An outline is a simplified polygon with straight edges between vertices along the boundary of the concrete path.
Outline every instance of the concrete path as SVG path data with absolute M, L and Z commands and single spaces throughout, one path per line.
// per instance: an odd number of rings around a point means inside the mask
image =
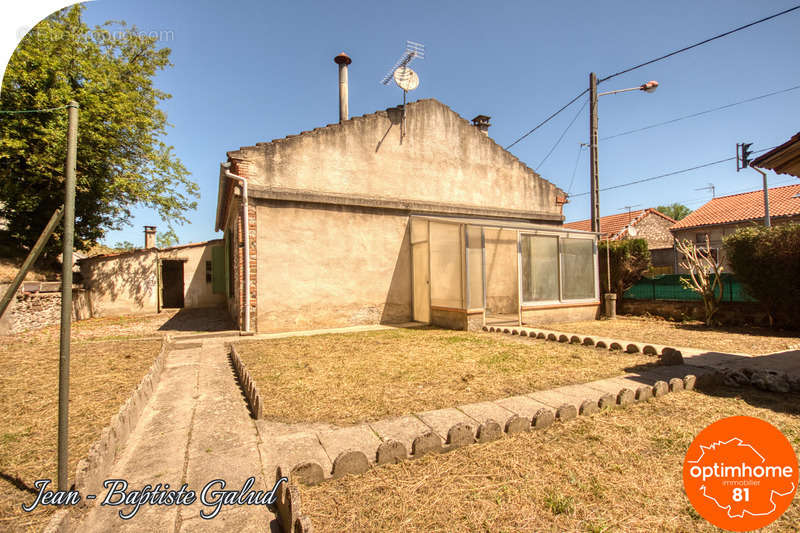
M 270 490 L 274 476 L 270 474 L 267 488 L 259 454 L 259 436 L 235 379 L 222 338 L 211 338 L 180 343 L 168 354 L 164 373 L 155 392 L 110 477 L 128 480 L 130 490 L 166 482 L 174 489 L 179 489 L 184 482 L 197 493 L 198 499 L 193 505 L 165 507 L 145 504 L 131 520 L 121 520 L 117 511 L 128 512 L 132 507 L 102 507 L 96 503 L 82 522 L 72 530 L 94 532 L 117 531 L 158 531 L 162 532 L 201 531 L 268 531 L 272 515 L 264 506 L 224 506 L 217 517 L 211 520 L 203 520 L 198 513 L 212 510 L 199 502 L 200 491 L 210 481 L 221 478 L 227 481 L 229 489 L 238 489 L 251 475 L 257 479 L 253 490 Z M 98 495 L 98 500 L 105 496 L 105 490 Z

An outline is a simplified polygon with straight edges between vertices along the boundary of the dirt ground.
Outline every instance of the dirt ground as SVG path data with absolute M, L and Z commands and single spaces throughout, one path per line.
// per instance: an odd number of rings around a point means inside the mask
M 748 415 L 764 419 L 781 429 L 796 449 L 800 449 L 800 404 L 788 397 L 747 389 L 718 388 L 704 392 L 684 392 L 585 417 L 544 430 L 515 435 L 487 444 L 470 446 L 442 455 L 429 455 L 418 460 L 374 468 L 359 476 L 349 476 L 313 487 L 301 486 L 302 508 L 318 532 L 351 531 L 458 532 L 485 531 L 514 532 L 720 532 L 696 513 L 683 492 L 682 465 L 688 446 L 699 431 L 716 420 L 732 415 Z M 800 524 L 800 496 L 796 496 L 793 504 L 779 520 L 761 531 L 796 533 Z
M 526 338 L 424 328 L 341 334 L 335 334 L 241 342 L 236 347 L 259 387 L 269 400 L 263 406 L 264 416 L 271 420 L 285 422 L 326 422 L 336 424 L 350 424 L 404 414 L 511 396 L 576 383 L 583 383 L 641 369 L 657 361 L 654 357 L 638 354 L 628 354 Z
M 548 329 L 560 331 L 602 336 L 681 347 L 688 347 L 720 352 L 732 353 L 763 354 L 786 350 L 792 345 L 800 343 L 800 332 L 790 332 L 758 327 L 707 327 L 700 321 L 674 322 L 654 317 L 643 317 L 621 316 L 614 320 L 604 320 L 563 323 L 548 325 Z
M 57 326 L 45 330 L 2 337 L 0 346 L 0 423 L 0 531 L 40 531 L 55 508 L 38 509 L 30 514 L 24 513 L 19 506 L 33 501 L 36 490 L 32 484 L 38 479 L 50 479 L 56 484 L 57 446 L 58 375 L 59 350 Z M 95 340 L 91 336 L 108 337 L 110 331 L 131 333 L 134 322 L 117 321 L 116 326 L 107 320 L 101 328 L 95 323 L 86 328 L 76 327 L 76 332 L 83 332 L 72 342 L 70 372 L 69 471 L 70 483 L 74 480 L 75 468 L 105 427 L 144 376 L 154 361 L 161 347 L 161 340 Z

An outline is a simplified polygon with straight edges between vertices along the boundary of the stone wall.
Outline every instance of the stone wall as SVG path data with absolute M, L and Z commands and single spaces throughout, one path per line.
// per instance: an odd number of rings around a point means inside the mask
M 618 303 L 618 314 L 642 315 L 649 314 L 675 320 L 705 320 L 705 314 L 702 301 L 643 300 L 622 299 Z M 722 302 L 719 310 L 714 318 L 724 325 L 769 325 L 769 318 L 762 305 L 758 303 L 734 302 Z
M 61 292 L 49 292 L 33 293 L 19 291 L 0 320 L 0 335 L 20 333 L 59 323 L 61 314 Z M 87 291 L 81 288 L 73 288 L 73 320 L 82 320 L 90 317 L 90 312 Z M 0 293 L 5 293 L 5 287 L 0 287 Z

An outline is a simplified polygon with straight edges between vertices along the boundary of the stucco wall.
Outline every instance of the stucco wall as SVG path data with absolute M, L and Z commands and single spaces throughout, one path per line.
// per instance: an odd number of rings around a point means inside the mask
M 156 255 L 154 250 L 142 250 L 113 257 L 83 260 L 80 264 L 85 288 L 89 291 L 90 308 L 94 317 L 157 312 L 157 303 Z
M 518 277 L 517 232 L 513 230 L 504 230 L 488 227 L 484 228 L 486 273 L 486 297 L 487 313 L 518 313 Z
M 409 216 L 385 211 L 308 204 L 260 203 L 257 208 L 258 239 L 257 308 L 258 332 L 268 332 L 337 327 L 365 324 L 406 322 L 411 320 L 411 259 L 408 230 Z
M 535 326 L 554 323 L 593 320 L 599 318 L 601 311 L 601 306 L 597 304 L 582 305 L 553 308 L 531 309 L 523 311 L 522 318 L 525 325 Z
M 405 139 L 400 139 L 400 110 L 392 109 L 354 118 L 343 123 L 231 152 L 230 157 L 248 161 L 251 165 L 250 185 L 314 192 L 364 195 L 379 198 L 401 199 L 534 212 L 546 212 L 560 217 L 561 209 L 555 198 L 565 193 L 542 178 L 445 105 L 432 99 L 407 104 Z
M 158 309 L 157 253 L 155 249 L 146 249 L 109 257 L 92 259 L 81 261 L 81 271 L 85 286 L 89 293 L 91 313 L 93 317 L 146 313 L 155 313 Z M 211 261 L 211 246 L 222 245 L 222 241 L 211 241 L 205 245 L 185 247 L 170 250 L 158 251 L 158 259 L 175 260 L 185 259 L 184 266 L 184 308 L 219 306 L 225 303 L 225 294 L 213 294 L 212 284 L 205 281 L 205 261 Z

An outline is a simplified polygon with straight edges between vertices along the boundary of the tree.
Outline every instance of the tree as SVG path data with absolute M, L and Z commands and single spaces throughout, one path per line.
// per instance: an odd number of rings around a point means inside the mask
M 607 292 L 609 291 L 608 284 L 608 272 L 607 265 L 610 261 L 611 269 L 611 292 L 617 293 L 617 298 L 621 299 L 625 291 L 634 285 L 651 267 L 650 253 L 645 239 L 627 239 L 618 241 L 601 241 L 598 246 L 599 275 L 601 286 Z
M 684 256 L 679 264 L 689 272 L 690 278 L 681 277 L 681 282 L 684 287 L 700 294 L 704 302 L 705 324 L 710 327 L 713 323 L 713 316 L 717 312 L 724 293 L 723 281 L 721 275 L 724 267 L 710 253 L 710 240 L 706 234 L 706 249 L 700 249 L 693 242 L 686 239 L 682 241 L 676 241 L 676 249 Z
M 684 218 L 692 212 L 692 210 L 686 206 L 682 204 L 678 203 L 671 203 L 673 204 L 660 206 L 656 207 L 656 210 L 663 214 L 668 216 L 676 220 L 680 220 Z
M 178 244 L 179 240 L 174 230 L 170 229 L 165 232 L 158 232 L 156 238 L 158 248 L 163 248 L 171 246 Z
M 117 242 L 114 247 L 115 250 L 122 251 L 131 251 L 136 249 L 135 245 L 129 241 L 123 241 L 121 242 Z
M 157 105 L 171 96 L 153 86 L 153 76 L 169 66 L 169 48 L 156 48 L 156 40 L 121 22 L 108 22 L 91 30 L 81 21 L 82 5 L 76 5 L 54 13 L 25 36 L 9 62 L 0 94 L 0 108 L 7 110 L 59 108 L 74 98 L 80 106 L 77 172 L 75 248 L 86 250 L 109 230 L 119 229 L 130 222 L 132 206 L 141 205 L 155 209 L 159 216 L 170 223 L 185 223 L 187 210 L 195 209 L 198 188 L 183 165 L 163 139 L 166 134 L 167 116 Z M 0 218 L 7 218 L 10 238 L 20 248 L 30 248 L 53 212 L 63 201 L 63 172 L 66 149 L 67 114 L 65 109 L 42 113 L 5 114 L 0 122 Z M 45 252 L 51 256 L 58 254 L 61 232 L 59 227 Z

